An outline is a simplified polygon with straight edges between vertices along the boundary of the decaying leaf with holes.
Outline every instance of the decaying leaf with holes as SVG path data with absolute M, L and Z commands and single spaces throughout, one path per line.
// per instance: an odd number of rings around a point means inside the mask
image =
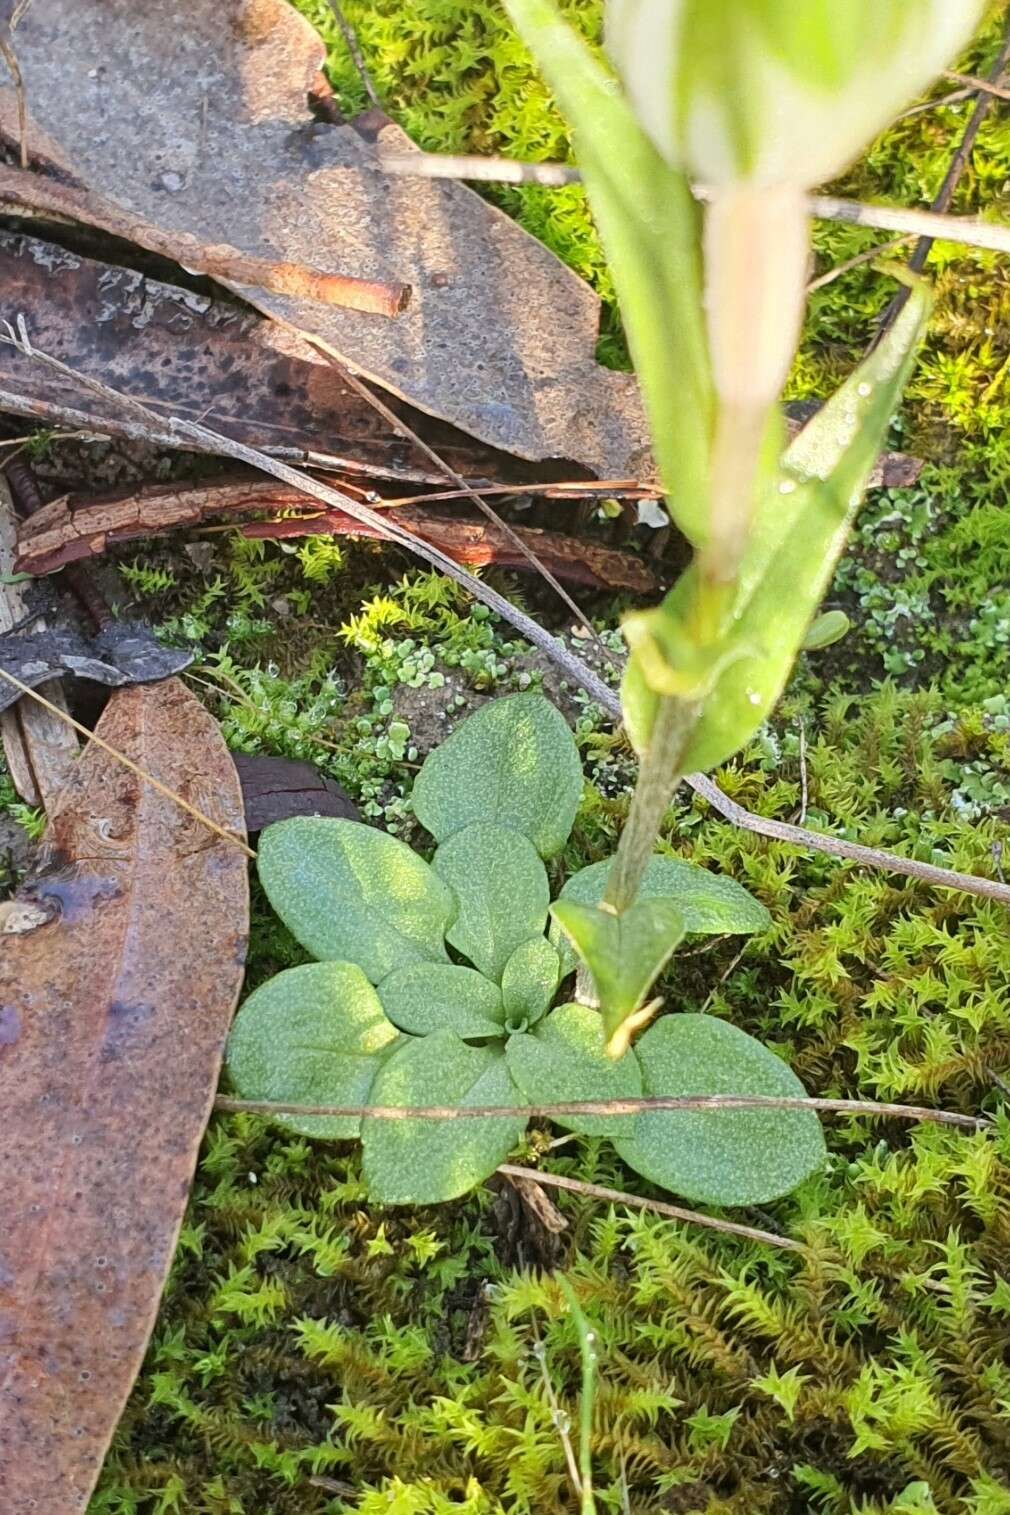
M 77 1515 L 85 1510 L 112 1433 L 144 1354 L 181 1222 L 199 1145 L 216 1087 L 221 1051 L 242 979 L 248 931 L 248 894 L 244 851 L 213 832 L 92 743 L 79 760 L 51 816 L 45 839 L 47 868 L 19 897 L 36 908 L 36 925 L 5 934 L 0 962 L 0 1102 L 5 1122 L 0 1164 L 3 1221 L 0 1230 L 0 1507 L 6 1515 Z M 242 837 L 242 798 L 234 767 L 212 719 L 179 681 L 170 680 L 113 693 L 97 734 L 217 824 Z

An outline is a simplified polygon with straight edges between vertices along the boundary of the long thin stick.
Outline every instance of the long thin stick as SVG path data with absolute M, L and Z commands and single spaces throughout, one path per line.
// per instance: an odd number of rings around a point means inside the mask
M 808 197 L 807 207 L 813 218 L 850 223 L 904 235 L 923 236 L 1010 254 L 1010 225 L 904 207 L 879 206 L 837 197 L 816 195 Z M 534 183 L 556 186 L 582 181 L 579 169 L 561 163 L 530 163 L 506 159 L 418 153 L 394 154 L 383 154 L 379 160 L 384 172 L 399 176 L 474 180 L 483 182 Z M 704 200 L 704 190 L 696 187 L 695 193 Z
M 828 285 L 846 273 L 866 263 L 893 252 L 907 243 L 911 239 L 907 234 L 875 245 L 832 267 L 810 281 L 807 285 L 807 295 Z
M 947 212 L 969 159 L 982 124 L 995 102 L 992 91 L 981 91 L 949 164 L 941 185 L 931 205 L 932 213 L 943 214 Z M 879 342 L 894 323 L 910 296 L 910 286 L 903 285 L 889 303 L 878 324 L 874 343 Z M 914 273 L 922 273 L 935 238 L 929 235 L 921 235 L 908 261 L 908 269 Z M 1008 33 L 989 73 L 988 84 L 996 85 L 1001 78 L 1010 59 L 1010 33 Z
M 89 375 L 82 375 L 60 360 L 33 347 L 20 317 L 17 331 L 8 325 L 8 335 L 0 335 L 0 341 L 15 346 L 18 350 L 106 398 L 157 421 L 160 428 L 166 425 L 175 437 L 197 441 L 201 447 L 245 463 L 288 484 L 298 490 L 373 527 L 381 535 L 403 547 L 456 582 L 506 620 L 530 642 L 545 652 L 570 678 L 619 719 L 620 707 L 611 689 L 559 641 L 535 621 L 440 550 L 399 526 L 392 511 L 377 511 L 269 455 L 231 439 L 206 426 L 177 417 L 157 418 L 146 406 Z
M 659 1200 L 645 1198 L 627 1192 L 534 1169 L 504 1163 L 495 1171 L 510 1177 L 522 1177 L 539 1184 L 657 1214 L 684 1223 L 701 1226 L 719 1232 L 797 1252 L 804 1252 L 808 1249 L 802 1244 L 779 1234 L 697 1212 Z
M 356 34 L 344 15 L 338 0 L 329 0 L 329 6 L 346 45 L 353 65 L 360 79 L 372 106 L 380 110 L 384 108 L 364 60 Z
M 519 1117 L 552 1119 L 557 1116 L 624 1116 L 655 1112 L 722 1112 L 746 1110 L 807 1111 L 880 1118 L 892 1118 L 978 1130 L 991 1129 L 991 1120 L 927 1107 L 829 1098 L 717 1094 L 707 1095 L 633 1097 L 599 1101 L 564 1101 L 548 1105 L 428 1106 L 310 1105 L 290 1102 L 250 1101 L 219 1095 L 214 1106 L 221 1111 L 279 1116 L 354 1118 L 398 1121 L 416 1119 L 447 1120 Z
M 619 697 L 594 672 L 543 627 L 449 557 L 396 525 L 393 512 L 374 511 L 279 460 L 199 424 L 172 417 L 167 423 L 171 434 L 195 440 L 202 448 L 242 461 L 333 507 L 375 526 L 384 535 L 446 575 L 499 615 L 533 645 L 539 648 L 618 723 L 622 715 Z M 737 827 L 769 838 L 915 878 L 930 885 L 956 890 L 1010 905 L 1010 886 L 996 881 L 943 868 L 789 824 L 762 817 L 735 803 L 705 774 L 689 774 L 686 783 Z M 32 347 L 25 335 L 12 335 L 0 339 L 108 399 L 141 412 L 150 421 L 152 412 L 135 400 Z M 155 418 L 161 428 L 167 422 Z
M 728 796 L 705 774 L 689 774 L 686 779 L 688 785 L 734 825 L 770 839 L 816 850 L 854 862 L 899 873 L 936 887 L 954 889 L 1010 906 L 1010 886 L 992 879 L 968 874 L 903 857 L 889 851 L 866 846 L 824 833 L 757 815 L 739 805 Z
M 1010 89 L 999 85 L 992 80 L 948 70 L 944 72 L 943 77 L 949 81 L 966 86 L 975 91 L 992 95 L 1001 100 L 1010 101 Z
M 100 748 L 158 792 L 189 814 L 201 824 L 224 840 L 239 848 L 252 860 L 257 854 L 236 834 L 222 827 L 187 801 L 180 795 L 162 783 L 93 731 L 80 723 L 36 690 L 0 667 L 0 676 L 19 690 L 23 696 L 31 699 Z

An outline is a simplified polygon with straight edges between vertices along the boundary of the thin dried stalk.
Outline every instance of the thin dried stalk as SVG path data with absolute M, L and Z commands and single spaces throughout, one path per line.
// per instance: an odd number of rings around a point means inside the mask
M 796 1252 L 803 1252 L 807 1250 L 803 1244 L 776 1233 L 733 1222 L 658 1200 L 645 1198 L 623 1191 L 542 1171 L 504 1163 L 495 1171 L 510 1177 L 523 1177 L 535 1183 L 657 1214 L 684 1223 L 699 1226 L 722 1233 Z
M 816 219 L 844 222 L 915 237 L 928 237 L 1010 254 L 1010 226 L 912 208 L 871 205 L 837 197 L 816 195 L 807 197 L 807 210 Z M 568 165 L 557 163 L 530 163 L 500 158 L 484 158 L 436 154 L 383 154 L 380 164 L 386 172 L 400 176 L 478 180 L 486 182 L 524 183 L 530 182 L 557 186 L 581 181 L 580 171 Z M 703 187 L 694 187 L 699 200 L 708 198 Z
M 751 1110 L 805 1111 L 908 1120 L 979 1131 L 992 1128 L 990 1119 L 918 1106 L 829 1098 L 717 1094 L 709 1095 L 631 1097 L 598 1101 L 566 1101 L 545 1105 L 433 1106 L 317 1105 L 264 1101 L 248 1101 L 220 1095 L 214 1105 L 221 1111 L 279 1116 L 353 1118 L 401 1121 L 415 1119 L 445 1120 L 520 1117 L 551 1119 L 556 1116 L 625 1116 L 653 1112 L 701 1111 L 716 1112 Z

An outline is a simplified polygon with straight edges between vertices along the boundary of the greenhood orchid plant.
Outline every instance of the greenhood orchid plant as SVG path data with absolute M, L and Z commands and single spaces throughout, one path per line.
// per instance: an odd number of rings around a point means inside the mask
M 624 724 L 641 761 L 637 785 L 615 857 L 571 877 L 552 905 L 543 860 L 557 855 L 570 832 L 582 788 L 578 752 L 561 715 L 536 695 L 489 703 L 428 757 L 414 786 L 414 812 L 438 844 L 430 865 L 398 840 L 350 822 L 297 820 L 268 829 L 260 843 L 259 872 L 274 907 L 318 962 L 280 974 L 253 994 L 238 1014 L 228 1061 L 237 1090 L 249 1099 L 306 1105 L 508 1108 L 645 1095 L 803 1095 L 791 1070 L 745 1033 L 709 1015 L 662 1014 L 653 986 L 686 933 L 762 930 L 764 909 L 736 884 L 655 851 L 661 823 L 682 775 L 720 765 L 744 745 L 773 709 L 799 650 L 845 632 L 818 612 L 924 332 L 930 304 L 927 285 L 895 268 L 910 294 L 880 343 L 787 448 L 778 402 L 800 331 L 809 248 L 805 193 L 854 157 L 902 104 L 929 83 L 972 34 L 983 0 L 608 0 L 605 36 L 612 69 L 568 26 L 552 0 L 504 0 L 571 124 L 583 178 L 615 280 L 670 512 L 695 558 L 661 604 L 625 619 L 629 658 L 622 688 Z M 632 1169 L 686 1197 L 724 1204 L 763 1201 L 788 1190 L 823 1159 L 821 1129 L 811 1110 L 761 1108 L 560 1116 L 558 1125 L 610 1138 Z M 526 1117 L 502 1113 L 463 1120 L 287 1115 L 278 1118 L 311 1136 L 362 1138 L 369 1193 L 389 1203 L 451 1199 L 486 1177 L 520 1140 Z

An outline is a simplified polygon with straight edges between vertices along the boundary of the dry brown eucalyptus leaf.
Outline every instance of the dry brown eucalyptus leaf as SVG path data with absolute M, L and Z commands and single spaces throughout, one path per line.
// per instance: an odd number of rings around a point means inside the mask
M 49 867 L 19 898 L 44 910 L 44 923 L 5 935 L 0 956 L 0 1105 L 5 1119 L 0 1165 L 3 1222 L 0 1232 L 0 1508 L 4 1515 L 78 1515 L 85 1510 L 105 1452 L 142 1359 L 182 1219 L 200 1142 L 216 1089 L 221 1051 L 241 984 L 248 931 L 248 897 L 245 855 L 91 744 L 79 759 L 45 835 Z M 114 693 L 99 724 L 98 734 L 219 824 L 242 835 L 242 798 L 234 766 L 211 717 L 179 680 Z

